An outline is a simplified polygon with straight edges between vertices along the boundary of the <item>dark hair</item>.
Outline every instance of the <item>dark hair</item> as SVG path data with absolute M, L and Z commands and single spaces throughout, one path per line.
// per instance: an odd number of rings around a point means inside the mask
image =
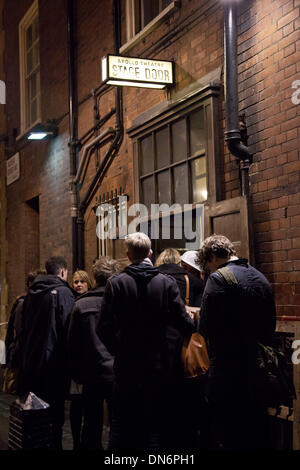
M 106 256 L 102 256 L 97 260 L 94 263 L 92 267 L 92 272 L 96 282 L 97 286 L 102 286 L 106 284 L 108 278 L 114 274 L 118 274 L 120 271 L 120 266 L 118 262 L 117 261 Z
M 229 259 L 231 255 L 236 255 L 236 251 L 233 244 L 228 238 L 223 235 L 218 235 L 214 234 L 203 241 L 200 248 L 196 262 L 199 266 L 203 268 L 208 261 L 211 261 L 213 254 L 218 258 L 224 258 Z
M 46 270 L 42 269 L 37 269 L 39 270 L 32 271 L 28 273 L 26 281 L 27 288 L 29 288 L 32 284 L 37 276 L 37 275 L 42 274 L 47 274 Z
M 60 270 L 63 269 L 67 269 L 67 264 L 66 260 L 62 257 L 58 256 L 52 256 L 46 261 L 45 266 L 47 273 L 47 274 L 51 274 L 55 275 L 59 274 Z

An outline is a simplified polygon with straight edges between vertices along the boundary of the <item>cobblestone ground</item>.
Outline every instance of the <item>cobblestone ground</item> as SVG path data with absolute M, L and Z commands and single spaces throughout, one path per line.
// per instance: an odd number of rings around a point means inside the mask
M 16 398 L 15 396 L 6 394 L 0 392 L 0 450 L 8 450 L 8 439 L 9 423 L 10 405 Z M 70 402 L 67 400 L 65 408 L 65 422 L 63 430 L 63 450 L 73 450 L 73 444 L 71 431 L 69 419 L 69 410 Z M 107 447 L 109 427 L 104 426 L 103 433 L 103 446 L 105 450 Z

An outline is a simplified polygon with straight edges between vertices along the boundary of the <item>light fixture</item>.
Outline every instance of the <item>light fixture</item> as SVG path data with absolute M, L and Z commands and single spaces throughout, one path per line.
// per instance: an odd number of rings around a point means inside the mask
M 36 125 L 27 133 L 27 139 L 30 140 L 41 140 L 45 138 L 46 137 L 54 137 L 57 135 L 58 129 L 56 125 L 47 123 L 45 124 L 40 123 Z
M 139 58 L 119 56 L 109 54 L 102 58 L 102 82 L 110 85 L 125 86 L 129 86 L 145 88 L 161 89 L 174 84 L 174 64 L 172 61 L 168 61 L 144 58 Z

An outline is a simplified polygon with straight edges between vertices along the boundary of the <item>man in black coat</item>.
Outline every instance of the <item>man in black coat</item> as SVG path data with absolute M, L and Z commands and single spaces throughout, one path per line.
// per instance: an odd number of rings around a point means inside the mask
M 195 328 L 193 322 L 187 313 L 175 280 L 171 277 L 160 273 L 152 264 L 149 258 L 152 252 L 150 239 L 143 233 L 135 233 L 129 235 L 125 240 L 127 255 L 132 264 L 126 267 L 122 273 L 108 280 L 102 307 L 98 333 L 112 355 L 116 355 L 114 367 L 116 378 L 112 432 L 112 449 L 161 450 L 163 447 L 177 445 L 173 439 L 176 434 L 176 406 L 180 406 L 180 402 L 174 400 L 178 380 L 182 371 L 180 364 L 180 351 L 183 337 L 189 337 Z M 171 402 L 176 402 L 172 408 Z
M 47 274 L 37 275 L 24 301 L 22 315 L 22 334 L 20 346 L 22 355 L 22 360 L 20 373 L 19 394 L 24 395 L 28 392 L 32 392 L 49 404 L 53 422 L 54 447 L 62 450 L 62 428 L 64 421 L 64 403 L 69 383 L 67 371 L 67 355 L 66 346 L 68 322 L 75 300 L 73 292 L 67 282 L 67 264 L 64 258 L 58 256 L 49 258 L 45 264 Z
M 100 318 L 100 311 L 106 283 L 108 278 L 120 270 L 117 262 L 104 256 L 95 262 L 92 268 L 92 272 L 96 283 L 96 287 L 84 294 L 75 301 L 75 305 L 72 312 L 68 336 L 68 346 L 71 374 L 73 379 L 78 383 L 83 384 L 83 398 L 84 420 L 82 435 L 82 448 L 88 450 L 102 449 L 103 407 L 105 399 L 108 406 L 109 415 L 111 419 L 111 411 L 113 387 L 113 357 L 108 351 L 96 333 Z
M 234 246 L 224 235 L 214 235 L 204 240 L 199 251 L 198 260 L 199 264 L 209 275 L 203 295 L 201 309 L 199 331 L 206 338 L 208 345 L 211 365 L 209 370 L 208 393 L 212 414 L 212 424 L 213 444 L 216 449 L 244 450 L 249 449 L 262 449 L 267 446 L 266 419 L 266 411 L 251 394 L 251 370 L 255 363 L 256 346 L 258 342 L 271 346 L 276 323 L 276 311 L 271 286 L 263 274 L 248 264 L 247 259 L 238 259 Z M 239 284 L 231 286 L 217 270 L 226 266 L 234 275 Z

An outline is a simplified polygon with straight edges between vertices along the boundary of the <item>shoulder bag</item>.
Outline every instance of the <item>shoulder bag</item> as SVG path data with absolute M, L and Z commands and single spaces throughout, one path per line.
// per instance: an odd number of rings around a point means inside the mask
M 201 377 L 205 376 L 209 368 L 209 359 L 206 345 L 205 340 L 199 333 L 194 332 L 189 339 L 184 339 L 181 356 L 184 370 L 184 378 L 194 378 Z M 199 317 L 200 307 L 193 307 L 189 306 L 189 280 L 187 275 L 185 275 L 186 285 L 186 309 L 188 314 L 193 318 Z
M 281 405 L 290 405 L 291 401 L 296 398 L 296 394 L 292 376 L 289 373 L 289 366 L 285 355 L 279 350 L 271 346 L 268 346 L 256 341 L 254 345 L 248 343 L 249 349 L 254 347 L 254 360 L 251 364 L 249 380 L 249 397 L 253 400 L 261 403 L 266 406 L 277 407 Z M 219 273 L 226 283 L 230 286 L 238 285 L 238 281 L 233 272 L 227 266 L 220 268 L 215 272 Z

